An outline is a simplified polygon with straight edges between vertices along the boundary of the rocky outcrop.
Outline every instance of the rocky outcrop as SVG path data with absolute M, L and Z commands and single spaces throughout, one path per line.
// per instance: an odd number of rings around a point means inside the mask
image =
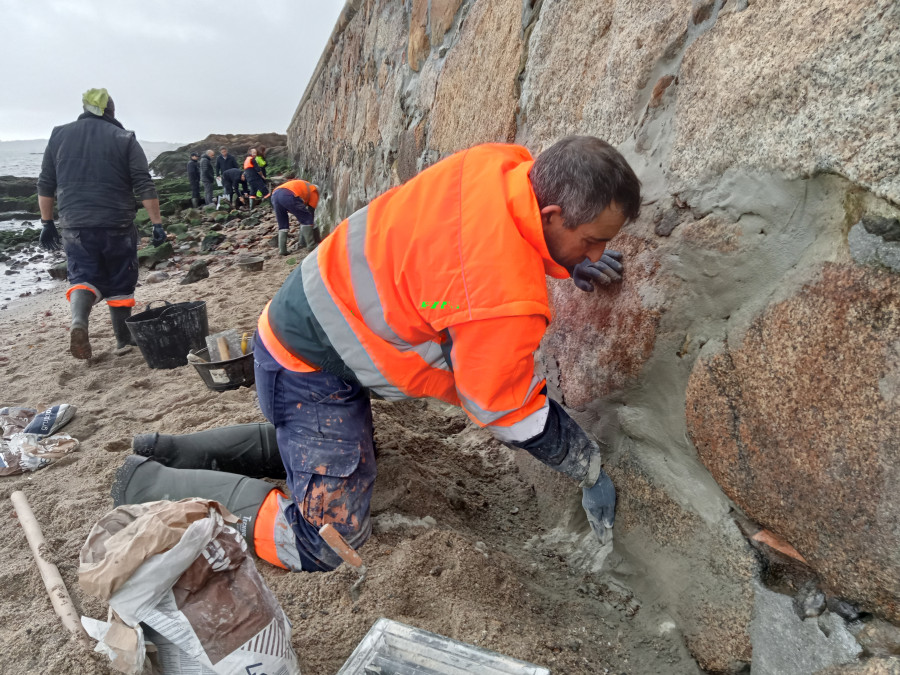
M 161 177 L 177 177 L 186 175 L 186 164 L 190 157 L 190 153 L 195 151 L 201 154 L 212 148 L 218 157 L 220 147 L 226 146 L 230 154 L 235 156 L 240 167 L 249 148 L 262 145 L 267 148 L 266 157 L 269 162 L 276 162 L 286 156 L 286 138 L 283 134 L 266 133 L 262 134 L 211 134 L 202 140 L 185 145 L 174 150 L 161 153 L 150 163 L 151 170 Z
M 607 466 L 620 491 L 616 550 L 607 565 L 642 598 L 659 598 L 676 621 L 701 666 L 714 672 L 737 672 L 752 660 L 750 623 L 759 561 L 735 528 L 734 513 L 741 510 L 798 547 L 830 594 L 860 602 L 862 609 L 896 619 L 897 505 L 889 486 L 898 450 L 896 385 L 897 285 L 900 255 L 893 224 L 900 215 L 900 136 L 895 127 L 900 68 L 894 46 L 900 38 L 900 5 L 890 0 L 808 3 L 797 0 L 536 1 L 426 0 L 349 0 L 288 129 L 288 151 L 301 172 L 322 186 L 319 223 L 334 225 L 368 200 L 454 151 L 480 141 L 517 141 L 537 153 L 562 136 L 580 132 L 607 138 L 627 156 L 644 183 L 644 213 L 611 244 L 626 255 L 627 273 L 621 286 L 584 295 L 568 282 L 550 282 L 555 319 L 543 343 L 543 361 L 551 388 L 609 446 Z M 558 541 L 578 541 L 567 559 L 591 561 L 572 488 L 525 457 L 521 469 L 530 472 Z

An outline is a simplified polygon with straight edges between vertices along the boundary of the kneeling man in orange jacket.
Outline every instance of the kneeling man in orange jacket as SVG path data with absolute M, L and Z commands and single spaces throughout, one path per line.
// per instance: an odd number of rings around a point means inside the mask
M 115 504 L 194 496 L 217 499 L 242 519 L 241 529 L 258 556 L 285 569 L 312 571 L 332 570 L 342 562 L 318 534 L 323 525 L 332 524 L 355 549 L 372 533 L 369 506 L 376 473 L 370 395 L 390 400 L 428 396 L 463 407 L 472 420 L 506 444 L 520 448 L 580 483 L 587 518 L 603 544 L 611 541 L 616 491 L 603 469 L 600 448 L 547 393 L 545 381 L 536 373 L 535 355 L 551 317 L 545 277 L 572 278 L 582 290 L 621 279 L 621 254 L 604 249 L 626 222 L 638 217 L 641 184 L 623 157 L 607 143 L 587 135 L 561 139 L 535 159 L 520 145 L 485 144 L 454 154 L 379 197 L 341 223 L 290 276 L 260 316 L 254 348 L 256 383 L 261 409 L 270 424 L 230 427 L 184 436 L 136 436 L 133 455 L 119 471 L 113 490 Z M 288 495 L 258 477 L 287 478 Z

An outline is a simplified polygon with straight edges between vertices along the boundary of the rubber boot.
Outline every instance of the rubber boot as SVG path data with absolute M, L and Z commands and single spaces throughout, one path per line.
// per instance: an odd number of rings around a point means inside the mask
M 110 306 L 109 308 L 113 329 L 116 339 L 116 355 L 126 354 L 136 344 L 125 320 L 132 315 L 132 307 L 122 307 Z
M 88 330 L 89 316 L 96 299 L 94 293 L 86 289 L 76 289 L 70 292 L 69 300 L 72 318 L 70 330 L 70 353 L 77 359 L 85 360 L 90 358 L 92 354 Z
M 193 208 L 198 209 L 200 208 L 199 199 L 200 198 L 192 198 L 191 201 Z
M 172 468 L 199 469 L 230 472 L 258 478 L 265 477 L 283 479 L 287 475 L 278 449 L 275 428 L 270 423 L 234 425 L 183 435 L 167 435 L 156 433 L 135 435 L 132 442 L 132 449 L 135 454 L 153 459 L 161 464 Z
M 279 230 L 277 234 L 278 234 L 278 249 L 279 255 L 284 256 L 288 255 L 287 242 L 288 230 Z
M 249 199 L 249 209 L 251 210 L 254 208 L 255 204 L 255 199 L 252 195 Z
M 240 519 L 237 528 L 245 538 L 251 550 L 254 550 L 254 525 L 260 508 L 268 495 L 276 486 L 265 481 L 236 474 L 214 471 L 169 468 L 149 458 L 133 455 L 128 457 L 116 473 L 111 492 L 115 506 L 163 500 L 175 501 L 193 497 L 215 500 Z
M 318 234 L 314 227 L 310 226 L 305 226 L 300 228 L 301 230 L 301 237 L 303 241 L 303 246 L 310 251 L 314 250 L 319 243 Z

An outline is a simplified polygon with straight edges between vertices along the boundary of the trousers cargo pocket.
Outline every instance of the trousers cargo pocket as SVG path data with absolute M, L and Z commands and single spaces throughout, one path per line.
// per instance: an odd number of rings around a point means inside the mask
M 356 469 L 360 462 L 361 452 L 359 443 L 330 437 L 290 432 L 288 444 L 289 458 L 282 451 L 282 456 L 294 471 L 333 477 L 349 477 Z M 282 441 L 279 437 L 279 449 Z

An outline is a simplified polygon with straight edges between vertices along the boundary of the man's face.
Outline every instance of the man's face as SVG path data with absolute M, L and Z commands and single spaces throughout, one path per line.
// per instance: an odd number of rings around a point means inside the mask
M 544 234 L 549 253 L 555 262 L 566 268 L 571 276 L 575 266 L 587 257 L 593 262 L 599 261 L 608 243 L 620 231 L 626 220 L 617 203 L 613 202 L 591 222 L 581 224 L 573 229 L 567 228 L 559 206 L 552 205 L 541 210 Z
M 228 149 L 224 148 L 220 150 L 222 157 L 227 157 L 228 153 Z

